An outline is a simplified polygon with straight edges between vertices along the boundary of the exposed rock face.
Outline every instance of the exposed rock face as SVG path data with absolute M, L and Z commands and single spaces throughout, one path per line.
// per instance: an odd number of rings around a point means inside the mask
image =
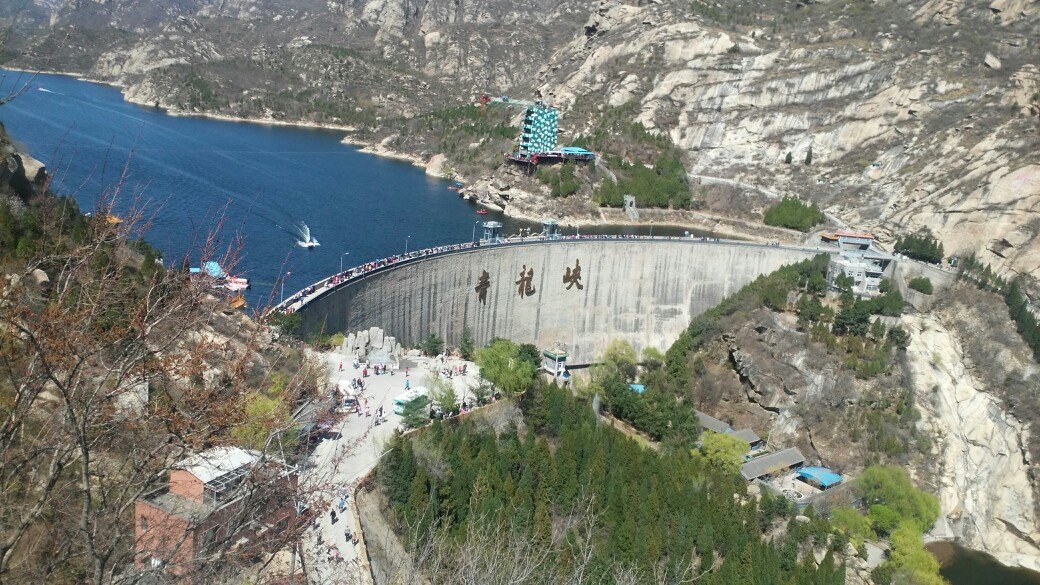
M 46 168 L 39 162 L 27 155 L 20 153 L 9 153 L 0 158 L 0 185 L 8 187 L 23 200 L 28 200 L 44 188 L 48 179 Z M 18 205 L 16 201 L 9 204 Z
M 691 175 L 728 178 L 776 192 L 818 199 L 843 221 L 884 234 L 929 229 L 944 240 L 948 252 L 973 252 L 1003 270 L 1039 275 L 1032 214 L 1040 188 L 1033 178 L 1038 157 L 1036 126 L 1029 118 L 1035 97 L 1037 48 L 1025 48 L 1040 13 L 1035 3 L 997 1 L 987 15 L 961 0 L 930 0 L 926 2 L 877 2 L 857 13 L 853 4 L 821 3 L 803 9 L 800 30 L 712 26 L 691 8 L 668 2 L 636 6 L 604 1 L 588 20 L 584 34 L 559 51 L 542 73 L 542 93 L 584 112 L 590 102 L 603 106 L 631 108 L 635 119 L 666 135 L 690 154 Z M 969 44 L 949 40 L 952 25 L 990 31 L 991 40 Z M 992 251 L 1009 234 L 1020 243 L 999 254 Z M 828 26 L 814 24 L 812 14 L 831 18 Z M 800 165 L 812 148 L 812 163 Z
M 708 413 L 728 421 L 734 428 L 749 427 L 766 436 L 774 447 L 798 446 L 811 461 L 824 463 L 843 473 L 856 474 L 874 453 L 875 446 L 868 440 L 862 425 L 864 416 L 879 403 L 891 404 L 902 380 L 900 372 L 867 380 L 858 379 L 842 365 L 845 356 L 831 353 L 823 344 L 811 340 L 807 334 L 797 330 L 793 315 L 775 313 L 762 309 L 753 313 L 748 320 L 707 348 L 702 358 L 706 363 L 706 374 L 699 380 L 698 405 Z M 918 455 L 911 449 L 904 457 L 916 461 Z
M 769 319 L 769 326 L 761 322 L 742 327 L 729 339 L 730 358 L 736 371 L 744 383 L 748 400 L 759 405 L 766 410 L 779 413 L 794 406 L 803 398 L 824 395 L 831 395 L 838 380 L 833 369 L 827 365 L 820 372 L 821 360 L 813 354 L 813 348 L 805 343 L 804 335 L 795 331 L 791 323 L 784 322 L 768 311 L 761 311 L 761 315 Z
M 388 336 L 380 327 L 372 327 L 368 329 L 346 335 L 342 350 L 347 354 L 353 353 L 360 359 L 364 359 L 374 350 L 383 350 L 389 355 L 400 355 L 401 348 L 393 336 Z
M 960 344 L 950 331 L 932 315 L 906 318 L 907 326 L 913 334 L 908 357 L 919 399 L 918 403 L 924 414 L 922 423 L 937 435 L 936 455 L 942 471 L 939 475 L 939 494 L 942 512 L 955 532 L 967 546 L 990 553 L 1004 563 L 1040 570 L 1040 524 L 1036 516 L 1023 428 L 1017 420 L 1003 409 L 998 400 L 980 389 L 981 385 L 965 367 Z

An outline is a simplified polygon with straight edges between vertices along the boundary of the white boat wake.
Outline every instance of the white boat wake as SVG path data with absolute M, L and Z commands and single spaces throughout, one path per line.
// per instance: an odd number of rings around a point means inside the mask
M 318 241 L 312 237 L 309 227 L 301 221 L 297 230 L 298 239 L 297 244 L 302 247 L 309 248 L 313 248 L 320 245 Z

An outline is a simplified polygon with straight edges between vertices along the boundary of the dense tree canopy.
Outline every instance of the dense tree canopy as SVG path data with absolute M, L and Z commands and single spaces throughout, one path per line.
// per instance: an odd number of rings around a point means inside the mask
M 536 362 L 532 363 L 531 351 L 521 352 L 521 348 L 511 341 L 503 339 L 495 339 L 489 346 L 479 349 L 476 353 L 476 363 L 480 366 L 482 376 L 503 392 L 512 393 L 518 393 L 523 391 L 531 384 L 537 367 Z M 535 349 L 534 360 L 537 360 L 537 349 Z
M 700 452 L 708 465 L 724 473 L 735 474 L 739 471 L 745 455 L 749 452 L 750 446 L 747 442 L 739 438 L 726 434 L 707 431 L 701 435 Z
M 909 235 L 897 237 L 894 248 L 896 253 L 902 254 L 914 259 L 930 263 L 937 264 L 941 262 L 944 256 L 944 251 L 942 243 L 928 235 Z
M 930 494 L 916 489 L 903 469 L 892 466 L 871 466 L 864 470 L 857 482 L 863 490 L 866 501 L 873 504 L 882 504 L 896 513 L 900 522 L 907 522 L 914 526 L 921 532 L 927 531 L 935 523 L 940 511 L 938 500 Z
M 399 523 L 410 528 L 410 546 L 420 546 L 429 537 L 450 541 L 465 541 L 481 519 L 489 519 L 519 534 L 519 540 L 551 548 L 545 572 L 524 582 L 543 583 L 676 582 L 704 572 L 699 582 L 711 585 L 760 583 L 781 584 L 843 584 L 845 571 L 831 557 L 818 568 L 810 555 L 799 555 L 811 541 L 824 545 L 827 532 L 826 523 L 810 527 L 791 521 L 786 535 L 769 541 L 763 532 L 788 511 L 783 502 L 739 498 L 744 484 L 737 476 L 717 472 L 678 449 L 662 454 L 643 448 L 607 426 L 597 425 L 590 406 L 555 386 L 527 391 L 521 401 L 529 431 L 496 434 L 469 420 L 438 422 L 417 437 L 395 439 L 377 474 Z M 457 563 L 449 560 L 443 565 L 431 564 L 424 567 L 436 582 L 448 582 Z M 573 520 L 574 510 L 587 510 L 594 537 L 587 540 Z M 563 539 L 553 537 L 556 530 L 568 531 Z

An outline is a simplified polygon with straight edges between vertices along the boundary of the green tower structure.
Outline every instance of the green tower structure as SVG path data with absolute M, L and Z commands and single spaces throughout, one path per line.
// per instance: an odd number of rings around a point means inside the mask
M 521 128 L 519 152 L 523 154 L 539 153 L 552 151 L 556 148 L 558 129 L 558 109 L 540 103 L 528 107 L 525 113 Z

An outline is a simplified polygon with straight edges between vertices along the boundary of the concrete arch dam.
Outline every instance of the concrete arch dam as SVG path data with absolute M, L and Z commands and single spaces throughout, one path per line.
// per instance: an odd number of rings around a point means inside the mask
M 732 242 L 710 242 L 686 239 L 606 239 L 540 240 L 480 246 L 437 254 L 389 265 L 314 295 L 299 308 L 302 332 L 351 332 L 378 326 L 407 345 L 415 346 L 432 331 L 445 339 L 449 346 L 459 344 L 464 326 L 469 326 L 478 344 L 498 336 L 547 348 L 560 341 L 568 346 L 571 364 L 590 364 L 614 338 L 627 339 L 638 351 L 648 346 L 666 350 L 695 317 L 761 275 L 821 253 L 819 249 Z

